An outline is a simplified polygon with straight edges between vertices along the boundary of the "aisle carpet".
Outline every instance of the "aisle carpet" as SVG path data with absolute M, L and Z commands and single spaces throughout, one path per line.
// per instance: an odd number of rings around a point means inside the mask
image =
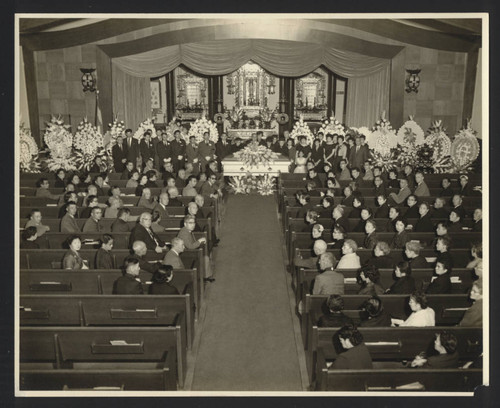
M 192 390 L 241 391 L 301 391 L 301 380 L 286 282 L 276 205 L 273 197 L 249 196 L 229 196 L 221 234 L 221 240 L 216 259 L 216 281 L 210 289 L 206 315 L 194 372 Z

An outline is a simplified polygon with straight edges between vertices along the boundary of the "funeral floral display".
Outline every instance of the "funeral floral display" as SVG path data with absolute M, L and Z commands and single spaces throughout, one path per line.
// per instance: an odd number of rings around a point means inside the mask
M 250 144 L 238 152 L 234 153 L 234 157 L 242 161 L 244 166 L 250 169 L 255 167 L 262 166 L 268 166 L 273 163 L 278 158 L 278 154 L 264 146 L 259 145 L 256 143 L 250 143 Z
M 73 140 L 75 152 L 75 161 L 78 169 L 82 169 L 89 170 L 94 163 L 96 156 L 102 156 L 106 155 L 103 143 L 103 136 L 99 133 L 98 129 L 89 122 L 86 117 L 84 119 L 78 126 Z
M 400 128 L 397 133 L 397 142 L 400 146 L 414 148 L 423 144 L 425 140 L 424 132 L 420 126 L 413 120 L 413 116 L 410 116 L 408 121 L 405 122 Z
M 37 160 L 39 151 L 38 146 L 36 142 L 32 136 L 30 130 L 25 127 L 24 123 L 21 123 L 19 131 L 19 147 L 20 167 L 22 172 L 31 173 L 40 173 L 40 165 Z
M 354 127 L 350 127 L 349 129 L 354 131 L 360 135 L 366 136 L 365 137 L 365 139 L 368 140 L 371 136 L 371 130 L 367 127 L 363 126 L 358 128 Z
M 113 141 L 116 142 L 116 137 L 120 136 L 124 137 L 125 131 L 125 126 L 123 121 L 119 121 L 117 117 L 116 116 L 111 125 L 111 123 L 109 124 L 110 130 L 110 134 Z
M 166 134 L 167 132 L 167 137 L 169 141 L 174 140 L 174 135 L 175 131 L 179 130 L 180 132 L 181 128 L 180 128 L 177 123 L 182 119 L 178 116 L 174 116 L 167 126 L 165 130 Z M 186 143 L 190 141 L 185 139 Z
M 466 125 L 457 133 L 451 147 L 451 155 L 453 163 L 456 168 L 456 170 L 461 171 L 465 170 L 476 160 L 479 155 L 480 147 L 476 137 L 477 133 L 474 129 L 472 129 L 470 121 L 467 121 Z
M 50 156 L 45 162 L 48 171 L 55 171 L 61 167 L 67 171 L 76 170 L 75 161 L 72 153 L 73 137 L 69 130 L 69 126 L 64 124 L 64 122 L 59 118 L 52 117 L 50 122 L 45 123 L 47 126 L 44 135 L 44 141 L 48 148 Z
M 447 134 L 446 135 L 446 130 L 443 126 L 441 120 L 437 120 L 431 124 L 431 126 L 428 131 L 428 135 L 425 139 L 425 143 L 430 146 L 433 150 L 433 159 L 436 161 L 440 160 L 440 158 L 450 155 L 451 151 L 451 141 Z
M 196 143 L 200 143 L 203 139 L 203 135 L 205 132 L 209 132 L 209 140 L 215 143 L 218 141 L 219 134 L 215 123 L 203 116 L 203 117 L 196 120 L 191 126 L 188 133 L 186 142 L 188 142 L 190 136 L 195 136 Z
M 345 133 L 344 126 L 333 116 L 328 119 L 323 121 L 322 125 L 319 131 L 324 133 L 324 135 L 329 134 L 345 135 Z
M 257 176 L 256 188 L 258 193 L 263 196 L 267 196 L 273 194 L 275 188 L 275 184 L 276 182 L 275 177 L 268 175 L 270 174 L 265 174 L 265 175 L 258 177 Z
M 133 136 L 135 139 L 140 140 L 144 137 L 144 133 L 149 130 L 151 133 L 151 137 L 154 138 L 156 137 L 156 131 L 153 123 L 151 119 L 152 118 L 147 118 L 146 120 L 141 123 L 136 131 Z
M 388 119 L 385 118 L 385 112 L 383 112 L 380 119 L 376 123 L 370 136 L 367 140 L 368 145 L 374 152 L 379 154 L 382 157 L 389 157 L 391 154 L 391 149 L 392 149 L 397 147 L 397 139 L 395 130 L 392 127 Z
M 312 132 L 306 122 L 305 123 L 301 114 L 299 120 L 295 123 L 293 128 L 290 134 L 290 138 L 291 138 L 296 141 L 297 141 L 299 136 L 305 136 L 307 139 L 308 144 L 312 145 L 314 138 L 314 136 Z

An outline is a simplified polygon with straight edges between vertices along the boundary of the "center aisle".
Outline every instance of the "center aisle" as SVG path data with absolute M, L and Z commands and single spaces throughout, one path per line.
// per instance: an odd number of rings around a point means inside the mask
M 221 240 L 216 259 L 216 282 L 211 284 L 209 299 L 194 371 L 192 390 L 239 391 L 302 391 L 302 386 L 291 312 L 289 302 L 280 235 L 281 234 L 274 197 L 231 195 L 228 200 L 221 233 Z

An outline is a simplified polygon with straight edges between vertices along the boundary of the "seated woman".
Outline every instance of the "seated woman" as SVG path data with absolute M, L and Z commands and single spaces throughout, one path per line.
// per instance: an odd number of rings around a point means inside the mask
M 409 262 L 403 261 L 397 264 L 394 270 L 394 275 L 395 281 L 393 285 L 385 292 L 388 294 L 412 294 L 415 290 L 415 281 L 411 274 L 411 268 Z
M 373 367 L 371 356 L 366 346 L 363 341 L 363 336 L 354 325 L 346 325 L 341 328 L 334 338 L 337 336 L 344 351 L 340 353 L 330 368 L 333 369 L 372 369 Z
M 390 255 L 390 251 L 391 251 L 389 246 L 386 242 L 382 241 L 378 241 L 374 249 L 374 256 L 367 261 L 367 264 L 372 265 L 380 269 L 392 269 L 394 266 L 394 260 Z
M 351 239 L 346 239 L 342 247 L 342 253 L 343 255 L 338 264 L 336 269 L 357 269 L 361 267 L 360 263 L 360 259 L 356 252 L 358 247 L 355 241 Z
M 174 278 L 173 267 L 170 265 L 160 265 L 158 270 L 154 272 L 152 279 L 152 284 L 150 285 L 148 293 L 154 295 L 178 295 L 179 293 L 178 289 L 172 284 L 173 276 Z
M 63 168 L 59 168 L 56 173 L 54 187 L 57 188 L 65 188 L 66 184 L 65 178 L 66 176 L 65 170 Z
M 483 317 L 482 310 L 483 306 L 482 285 L 482 280 L 480 279 L 473 284 L 469 297 L 474 302 L 472 306 L 466 311 L 459 325 L 465 327 L 482 327 L 483 323 Z
M 151 229 L 152 229 L 154 233 L 159 234 L 157 233 L 165 232 L 166 228 L 160 224 L 161 220 L 161 215 L 159 211 L 155 210 L 153 210 L 152 215 L 152 220 Z
M 411 327 L 420 327 L 435 326 L 435 313 L 433 309 L 427 306 L 427 299 L 425 294 L 421 291 L 415 291 L 410 295 L 409 305 L 412 311 L 409 317 L 405 320 L 393 318 L 391 320 L 392 326 Z
M 138 184 L 135 191 L 135 195 L 139 197 L 142 196 L 143 189 L 144 189 L 148 181 L 148 180 L 147 176 L 143 174 L 144 175 L 141 175 L 139 179 Z
M 360 222 L 354 227 L 353 232 L 366 232 L 365 229 L 366 224 L 368 220 L 372 219 L 373 214 L 371 209 L 367 207 L 365 207 L 361 209 L 360 219 L 361 218 Z
M 459 356 L 457 351 L 458 341 L 456 337 L 453 333 L 442 331 L 441 333 L 437 333 L 434 343 L 434 350 L 438 353 L 427 357 L 425 352 L 419 353 L 411 363 L 411 367 L 435 368 L 437 369 L 454 368 L 458 368 L 459 360 Z
M 342 249 L 344 243 L 347 236 L 345 229 L 341 226 L 339 225 L 335 225 L 332 231 L 332 234 L 333 242 L 328 244 L 329 246 L 330 244 L 333 249 Z
M 113 256 L 111 252 L 112 248 L 113 248 L 114 242 L 113 236 L 108 234 L 104 234 L 100 240 L 101 244 L 96 254 L 95 261 L 95 269 L 113 269 L 114 265 Z
M 335 178 L 334 176 L 332 177 L 328 177 L 326 181 L 326 188 L 335 189 L 341 188 L 339 183 Z
M 109 197 L 108 202 L 109 206 L 105 209 L 104 214 L 104 218 L 110 218 L 115 219 L 121 206 L 120 204 L 120 200 L 114 197 Z
M 332 213 L 334 205 L 334 200 L 333 198 L 328 196 L 324 196 L 321 200 L 321 208 L 319 209 L 320 217 L 323 218 L 330 218 L 332 215 Z
M 348 218 L 359 219 L 361 216 L 361 212 L 363 208 L 363 205 L 364 201 L 362 197 L 354 197 L 352 204 L 353 209 L 350 212 Z
M 152 197 L 152 194 L 150 188 L 144 188 L 142 192 L 142 195 L 137 205 L 139 207 L 145 208 L 151 210 L 152 210 L 156 207 L 157 203 L 156 197 Z
M 39 244 L 35 242 L 38 237 L 37 233 L 37 229 L 34 225 L 29 227 L 25 228 L 23 232 L 22 233 L 20 247 L 22 249 L 39 249 Z
M 315 224 L 317 223 L 319 216 L 318 212 L 314 210 L 308 210 L 305 217 L 305 221 L 307 225 L 303 227 L 302 232 L 311 232 Z
M 448 264 L 452 268 L 454 265 L 454 261 L 452 256 L 450 252 L 449 251 L 450 245 L 450 241 L 448 238 L 444 237 L 438 237 L 436 241 L 436 252 L 438 253 L 437 257 L 436 262 L 444 262 Z
M 387 182 L 388 188 L 399 189 L 400 185 L 399 181 L 397 177 L 397 173 L 396 170 L 390 170 L 388 174 L 388 184 Z
M 396 232 L 396 228 L 395 225 L 397 220 L 402 218 L 401 217 L 401 213 L 399 208 L 397 207 L 390 207 L 389 212 L 389 220 L 386 225 L 386 232 Z
M 77 270 L 80 269 L 88 269 L 88 262 L 82 258 L 78 251 L 80 250 L 82 245 L 81 241 L 80 236 L 76 235 L 72 235 L 67 239 L 67 243 L 69 247 L 69 249 L 65 254 L 62 261 L 62 268 L 65 269 Z
M 380 274 L 378 270 L 379 269 L 372 265 L 364 265 L 358 272 L 357 280 L 361 287 L 359 291 L 358 290 L 358 295 L 371 295 L 371 296 L 384 294 L 385 291 L 380 284 Z
M 471 250 L 471 254 L 473 258 L 473 260 L 468 263 L 466 267 L 467 268 L 474 269 L 475 271 L 476 276 L 480 278 L 482 277 L 482 266 L 483 262 L 482 257 L 482 242 L 476 242 L 472 244 Z
M 373 250 L 376 246 L 378 242 L 378 236 L 376 232 L 376 224 L 374 220 L 370 219 L 366 220 L 365 229 L 366 235 L 363 246 L 366 250 L 367 249 Z
M 313 241 L 317 240 L 318 239 L 322 239 L 322 237 L 324 229 L 323 225 L 316 223 L 313 227 L 311 232 Z
M 130 174 L 130 176 L 126 184 L 126 188 L 137 188 L 137 187 L 139 183 L 139 179 L 140 175 L 139 171 L 135 170 L 133 170 Z
M 308 180 L 306 184 L 306 190 L 308 194 L 312 197 L 319 197 L 321 196 L 321 192 L 317 189 L 317 184 L 315 180 Z
M 395 224 L 396 232 L 393 237 L 391 241 L 391 248 L 396 249 L 404 249 L 407 242 L 411 241 L 410 240 L 409 236 L 406 230 L 407 223 L 405 219 L 401 218 L 397 218 Z
M 435 275 L 432 279 L 430 284 L 426 290 L 426 294 L 450 294 L 452 289 L 451 281 L 450 277 L 451 273 L 451 268 L 450 264 L 446 261 L 437 261 L 435 268 Z
M 373 296 L 364 302 L 362 306 L 362 311 L 361 315 L 362 319 L 360 325 L 362 327 L 391 327 L 391 316 L 387 313 L 383 307 L 382 301 L 378 296 Z
M 326 309 L 326 313 L 321 316 L 318 321 L 318 327 L 341 327 L 347 324 L 353 324 L 352 319 L 345 315 L 342 311 L 344 308 L 344 302 L 343 298 L 339 295 L 335 294 L 336 295 L 330 295 L 325 302 Z

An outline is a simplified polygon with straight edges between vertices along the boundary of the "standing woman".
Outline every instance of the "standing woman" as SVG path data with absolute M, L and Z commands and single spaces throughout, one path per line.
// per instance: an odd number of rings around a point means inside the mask
M 314 163 L 315 168 L 317 172 L 321 171 L 323 167 L 324 153 L 324 148 L 319 138 L 315 138 L 317 139 L 314 139 L 313 145 L 311 153 L 311 159 Z
M 69 250 L 65 254 L 62 261 L 62 268 L 65 269 L 77 270 L 82 269 L 88 269 L 88 262 L 82 258 L 79 252 L 81 248 L 82 243 L 79 235 L 73 235 L 68 238 L 67 242 L 69 246 Z

